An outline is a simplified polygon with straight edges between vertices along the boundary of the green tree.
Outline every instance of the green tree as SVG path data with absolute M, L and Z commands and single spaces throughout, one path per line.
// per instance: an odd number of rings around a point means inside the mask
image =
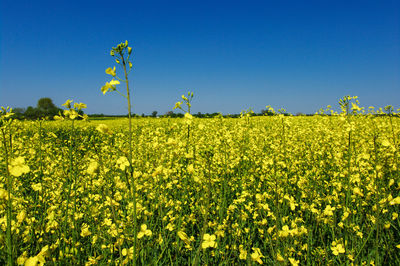
M 44 97 L 46 98 L 41 98 L 39 99 L 37 104 L 37 108 L 44 110 L 50 110 L 56 108 L 57 108 L 54 104 L 51 98 L 50 98 Z
M 58 114 L 58 113 L 60 110 L 53 102 L 51 98 L 45 97 L 40 99 L 39 99 L 37 103 L 37 107 L 38 111 L 37 112 L 39 116 L 40 117 L 44 117 L 46 116 L 51 118 Z
M 29 107 L 25 110 L 24 114 L 25 118 L 30 119 L 36 119 L 40 116 L 39 111 L 39 109 L 37 108 L 31 107 L 33 106 L 27 106 Z

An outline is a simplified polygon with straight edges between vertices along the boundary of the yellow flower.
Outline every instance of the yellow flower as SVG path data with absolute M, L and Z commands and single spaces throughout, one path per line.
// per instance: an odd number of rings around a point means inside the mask
M 83 222 L 80 235 L 83 237 L 85 237 L 91 235 L 91 233 L 89 229 L 89 224 L 88 226 L 85 222 L 84 224 Z
M 347 211 L 346 210 L 343 214 L 342 220 L 343 222 L 346 218 L 347 220 L 347 216 L 348 217 L 350 213 Z
M 27 251 L 24 251 L 17 259 L 17 264 L 20 265 L 24 265 L 24 264 L 27 259 Z
M 32 257 L 31 257 L 26 260 L 24 265 L 27 266 L 35 266 L 40 265 L 39 258 L 36 256 Z
M 116 163 L 118 167 L 119 168 L 123 171 L 129 166 L 129 162 L 127 158 L 124 156 L 123 156 L 119 158 Z
M 93 160 L 91 160 L 88 167 L 86 171 L 89 175 L 91 175 L 97 172 L 98 172 L 98 165 L 97 161 Z
M 209 248 L 207 247 L 215 248 L 217 245 L 216 241 L 215 243 L 216 236 L 213 234 L 214 235 L 204 234 L 203 238 L 202 247 L 204 249 Z
M 400 196 L 397 197 L 390 201 L 390 205 L 395 205 L 400 204 Z
M 193 117 L 190 113 L 186 112 L 184 116 L 186 119 L 193 119 Z
M 73 120 L 74 119 L 78 117 L 80 115 L 73 109 L 69 110 L 64 110 L 63 113 L 65 117 L 68 117 Z
M 11 175 L 18 177 L 25 173 L 29 173 L 30 171 L 30 170 L 29 166 L 25 165 L 25 159 L 22 157 L 18 157 L 11 161 L 11 162 L 9 166 L 9 170 Z
M 175 105 L 173 109 L 177 109 L 181 108 L 182 102 L 178 102 L 176 103 L 175 104 Z
M 247 252 L 244 248 L 243 250 L 243 245 L 240 245 L 239 248 L 240 253 L 239 258 L 241 260 L 246 260 L 247 258 Z
M 174 229 L 174 225 L 171 223 L 169 223 L 166 227 L 166 229 L 170 230 L 168 231 L 173 231 Z
M 141 229 L 137 236 L 138 240 L 139 239 L 146 235 L 146 236 L 150 236 L 152 235 L 152 231 L 147 229 L 147 225 L 146 224 L 142 224 L 141 227 Z
M 18 223 L 22 223 L 22 222 L 26 217 L 26 212 L 27 211 L 23 210 L 17 215 L 17 219 Z
M 74 103 L 74 108 L 79 110 L 87 108 L 87 105 L 83 103 Z
M 121 83 L 117 80 L 112 79 L 110 82 L 105 82 L 107 83 L 103 86 L 102 86 L 101 90 L 103 93 L 104 94 L 110 90 L 111 91 L 115 91 L 116 89 L 115 85 L 117 85 Z
M 32 184 L 31 186 L 34 191 L 37 191 L 41 192 L 42 190 L 42 184 L 40 183 L 35 183 L 37 184 Z
M 72 100 L 69 100 L 69 99 L 63 104 L 61 105 L 65 107 L 69 109 L 71 108 L 71 106 Z
M 251 259 L 254 261 L 258 262 L 259 264 L 263 264 L 263 261 L 260 259 L 264 257 L 261 252 L 259 248 L 252 248 L 253 252 L 254 251 L 251 255 Z
M 181 231 L 180 231 L 177 233 L 179 238 L 183 241 L 185 242 L 187 248 L 189 249 L 191 243 L 189 238 L 185 232 Z
M 61 113 L 60 115 L 56 115 L 52 118 L 54 118 L 54 120 L 59 120 L 60 121 L 64 120 L 64 117 L 61 116 Z
M 105 218 L 104 221 L 104 225 L 111 226 L 112 224 L 112 220 L 108 218 Z
M 290 233 L 289 227 L 286 225 L 283 226 L 281 231 L 279 231 L 279 236 L 283 237 L 287 237 Z
M 356 187 L 353 189 L 353 193 L 362 197 L 363 195 L 364 197 L 364 195 L 360 189 L 361 188 Z
M 386 139 L 382 141 L 382 145 L 386 147 L 392 146 L 391 145 L 391 143 Z
M 338 255 L 341 253 L 345 253 L 345 250 L 342 244 L 337 244 L 335 240 L 334 242 L 333 240 L 331 248 L 333 254 L 337 256 Z
M 103 124 L 99 124 L 96 128 L 97 131 L 102 132 L 100 133 L 112 134 L 112 132 L 107 125 Z
M 284 259 L 279 252 L 278 254 L 277 252 L 277 259 L 279 262 L 283 262 L 284 260 Z
M 398 214 L 395 212 L 393 212 L 392 215 L 392 220 L 396 220 L 398 218 Z
M 110 67 L 105 70 L 105 73 L 113 76 L 114 78 L 116 75 L 116 70 L 115 65 L 113 69 Z
M 333 207 L 329 206 L 331 205 L 327 205 L 323 213 L 324 215 L 329 216 L 333 216 L 333 211 L 337 208 Z
M 160 246 L 164 241 L 160 233 L 159 236 L 157 240 L 157 242 Z
M 45 257 L 49 255 L 48 253 L 49 249 L 49 247 L 47 244 L 46 246 L 41 249 L 41 250 L 37 255 L 26 260 L 24 265 L 27 266 L 31 266 L 44 265 L 46 262 Z
M 190 164 L 187 168 L 188 173 L 192 173 L 191 174 L 195 171 L 194 170 L 193 164 Z
M 298 266 L 299 264 L 299 260 L 295 260 L 294 258 L 289 258 L 289 262 L 294 266 Z

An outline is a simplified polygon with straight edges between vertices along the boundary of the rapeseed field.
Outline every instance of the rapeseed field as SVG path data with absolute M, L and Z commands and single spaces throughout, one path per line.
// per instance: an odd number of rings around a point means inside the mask
M 171 264 L 230 265 L 248 264 L 285 265 L 343 264 L 366 265 L 400 265 L 400 222 L 398 217 L 400 201 L 399 149 L 400 123 L 396 113 L 379 117 L 379 111 L 350 115 L 343 114 L 304 116 L 286 116 L 280 115 L 257 117 L 196 119 L 190 114 L 181 119 L 159 118 L 132 119 L 130 137 L 126 119 L 95 121 L 79 121 L 72 119 L 77 117 L 70 102 L 69 108 L 61 116 L 59 121 L 24 121 L 12 120 L 11 111 L 4 109 L 1 116 L 0 189 L 0 264 L 6 264 L 10 253 L 12 262 L 19 265 L 97 265 L 114 264 L 167 265 Z M 86 107 L 76 104 L 77 109 Z

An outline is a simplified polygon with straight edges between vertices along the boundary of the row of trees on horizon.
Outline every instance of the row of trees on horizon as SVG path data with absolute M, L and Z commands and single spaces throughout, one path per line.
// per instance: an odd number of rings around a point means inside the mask
M 59 114 L 63 112 L 63 109 L 60 108 L 56 106 L 53 102 L 51 98 L 45 97 L 44 98 L 40 98 L 37 103 L 36 107 L 29 106 L 26 108 L 21 108 L 19 107 L 13 108 L 14 118 L 19 119 L 23 119 L 34 120 L 43 118 L 51 120 L 53 120 L 54 116 Z M 83 111 L 79 109 L 78 113 L 82 115 L 83 115 Z
M 64 110 L 56 106 L 53 102 L 51 98 L 45 97 L 38 100 L 36 107 L 29 106 L 26 108 L 13 108 L 14 118 L 18 119 L 22 119 L 33 120 L 44 118 L 49 120 L 53 120 L 55 115 L 59 115 Z M 236 118 L 240 117 L 244 114 L 251 116 L 271 116 L 275 114 L 269 110 L 262 109 L 260 113 L 256 113 L 249 109 L 239 114 L 233 114 L 223 115 L 217 112 L 211 113 L 203 113 L 199 112 L 191 115 L 197 118 L 210 118 L 223 116 L 224 117 Z M 141 115 L 137 114 L 132 114 L 132 117 L 136 118 L 145 117 L 163 117 L 180 118 L 184 117 L 184 113 L 174 113 L 173 111 L 169 111 L 162 115 L 159 115 L 157 111 L 153 111 L 151 114 L 147 115 L 143 113 Z M 99 119 L 107 117 L 128 117 L 128 114 L 124 115 L 91 114 L 87 116 Z M 301 115 L 311 116 L 315 114 L 309 114 L 297 113 L 296 116 L 303 116 Z M 77 111 L 81 116 L 85 113 L 81 110 Z M 289 115 L 288 113 L 278 110 L 285 115 Z
M 13 108 L 14 118 L 19 119 L 35 120 L 43 118 L 53 120 L 53 117 L 58 114 L 63 112 L 63 109 L 56 106 L 51 98 L 45 97 L 38 100 L 36 107 L 28 106 L 27 108 L 23 108 L 19 107 Z M 175 113 L 172 111 L 168 111 L 163 115 L 159 115 L 157 111 L 154 111 L 150 114 L 146 116 L 143 112 L 141 115 L 137 114 L 132 114 L 132 116 L 137 118 L 142 117 L 163 117 L 180 118 L 184 117 L 184 113 Z M 235 114 L 223 115 L 217 112 L 211 113 L 203 113 L 199 112 L 191 115 L 197 118 L 211 118 L 220 116 L 227 117 L 236 118 L 241 116 L 241 114 Z M 258 116 L 273 115 L 273 113 L 267 110 L 263 110 L 259 113 L 255 113 L 249 109 L 247 112 L 250 116 Z M 117 115 L 95 114 L 90 114 L 87 116 L 92 117 L 100 118 L 105 117 L 128 117 L 128 115 Z M 81 110 L 78 112 L 83 116 L 83 111 Z

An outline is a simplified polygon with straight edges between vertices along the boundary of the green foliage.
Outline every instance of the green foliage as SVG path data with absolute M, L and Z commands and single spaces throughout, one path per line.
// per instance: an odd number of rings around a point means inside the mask
M 45 97 L 39 99 L 36 107 L 29 106 L 25 109 L 26 108 L 16 108 L 14 109 L 15 113 L 14 119 L 22 119 L 35 120 L 43 118 L 44 119 L 52 120 L 54 116 L 58 114 L 63 109 L 58 108 L 53 102 L 51 98 Z M 81 111 L 80 115 L 83 115 L 83 112 Z

